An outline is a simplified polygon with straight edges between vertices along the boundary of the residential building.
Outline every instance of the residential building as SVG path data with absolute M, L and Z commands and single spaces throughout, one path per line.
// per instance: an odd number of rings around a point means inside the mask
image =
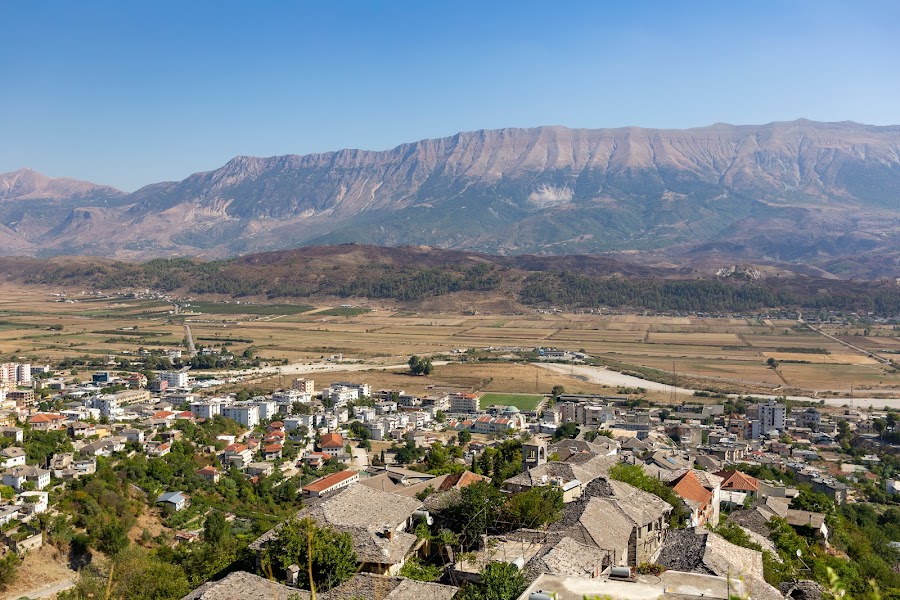
M 265 420 L 267 421 L 273 419 L 276 415 L 278 411 L 278 405 L 276 401 L 272 400 L 268 400 L 262 397 L 251 399 L 250 404 L 257 406 L 258 420 Z
M 38 413 L 29 418 L 28 421 L 29 425 L 36 431 L 45 431 L 65 429 L 66 417 L 62 415 L 53 413 Z
M 214 484 L 218 482 L 220 478 L 221 474 L 215 467 L 210 465 L 202 468 L 197 471 L 197 474 L 202 478 Z
M 183 369 L 178 371 L 163 371 L 158 374 L 158 381 L 166 381 L 168 389 L 179 388 L 187 388 L 189 379 L 187 369 Z
M 315 389 L 314 380 L 310 379 L 298 378 L 293 380 L 292 385 L 292 389 L 307 394 L 311 396 L 315 393 Z
M 355 471 L 341 471 L 318 479 L 303 487 L 302 491 L 304 495 L 316 497 L 335 491 L 359 482 L 359 473 Z
M 232 419 L 240 424 L 247 429 L 251 429 L 259 423 L 259 409 L 254 403 L 236 403 L 222 406 L 221 413 L 223 417 Z
M 450 395 L 450 411 L 456 413 L 477 413 L 480 409 L 479 395 L 468 393 L 456 393 Z
M 157 504 L 161 504 L 170 507 L 176 512 L 182 510 L 187 507 L 189 503 L 189 499 L 186 495 L 179 491 L 174 492 L 169 492 L 161 494 L 157 499 Z
M 23 486 L 26 482 L 34 484 L 35 490 L 41 490 L 50 484 L 50 471 L 33 466 L 26 465 L 24 466 L 18 466 L 5 470 L 2 475 L 2 482 L 18 491 L 22 491 Z
M 6 426 L 4 427 L 0 427 L 0 434 L 4 437 L 13 439 L 15 442 L 20 443 L 24 440 L 24 431 L 22 428 L 13 426 Z
M 202 401 L 195 401 L 190 404 L 190 411 L 198 418 L 209 420 L 213 419 L 216 416 L 222 414 L 222 402 L 219 400 L 212 399 L 214 400 Z
M 773 400 L 766 403 L 762 403 L 757 406 L 757 419 L 759 423 L 759 437 L 766 437 L 770 433 L 774 431 L 783 432 L 785 428 L 786 415 L 785 414 L 785 405 Z
M 19 447 L 8 447 L 0 450 L 0 462 L 2 462 L 2 468 L 9 468 L 17 466 L 21 466 L 26 464 L 26 454 L 25 450 Z

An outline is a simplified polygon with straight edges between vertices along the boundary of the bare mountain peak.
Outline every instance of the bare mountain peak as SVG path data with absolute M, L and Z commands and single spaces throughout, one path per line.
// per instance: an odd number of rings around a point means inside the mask
M 0 199 L 6 200 L 15 199 L 43 198 L 48 199 L 63 198 L 75 195 L 83 195 L 99 191 L 106 195 L 124 195 L 124 193 L 109 186 L 100 185 L 89 182 L 66 178 L 53 178 L 49 177 L 29 168 L 22 168 L 15 171 L 0 175 Z

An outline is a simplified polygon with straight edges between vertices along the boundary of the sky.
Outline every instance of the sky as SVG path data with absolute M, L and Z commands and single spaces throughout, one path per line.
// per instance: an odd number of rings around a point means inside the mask
M 682 128 L 716 123 L 755 124 L 804 118 L 826 121 L 850 120 L 879 125 L 900 124 L 900 2 L 893 1 L 611 2 L 376 0 L 305 2 L 206 0 L 80 1 L 0 0 L 3 39 L 0 51 L 0 173 L 28 167 L 54 177 L 83 179 L 127 190 L 219 167 L 236 155 L 306 154 L 347 148 L 388 149 L 401 143 L 479 129 L 549 125 L 590 128 L 630 126 Z

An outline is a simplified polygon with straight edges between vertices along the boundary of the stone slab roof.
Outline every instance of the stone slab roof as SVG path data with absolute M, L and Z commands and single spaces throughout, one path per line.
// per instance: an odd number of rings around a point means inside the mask
M 258 576 L 244 571 L 238 571 L 230 574 L 218 581 L 205 583 L 180 600 L 284 600 L 296 596 L 302 600 L 306 600 L 310 598 L 309 592 L 290 587 Z

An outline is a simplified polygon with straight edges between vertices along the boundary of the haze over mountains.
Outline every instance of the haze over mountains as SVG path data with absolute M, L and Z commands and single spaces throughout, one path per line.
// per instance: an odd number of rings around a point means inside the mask
M 803 120 L 757 126 L 716 125 L 680 131 L 631 128 L 592 130 L 549 127 L 479 131 L 402 145 L 387 151 L 346 150 L 302 156 L 236 157 L 218 170 L 191 175 L 183 181 L 152 184 L 130 194 L 104 186 L 46 177 L 25 169 L 0 176 L 0 253 L 10 255 L 86 254 L 128 258 L 195 256 L 211 258 L 304 245 L 349 242 L 389 245 L 414 244 L 504 254 L 555 254 L 629 252 L 628 259 L 664 265 L 703 264 L 720 260 L 804 264 L 841 277 L 900 276 L 900 126 L 879 127 L 850 123 L 820 123 Z

